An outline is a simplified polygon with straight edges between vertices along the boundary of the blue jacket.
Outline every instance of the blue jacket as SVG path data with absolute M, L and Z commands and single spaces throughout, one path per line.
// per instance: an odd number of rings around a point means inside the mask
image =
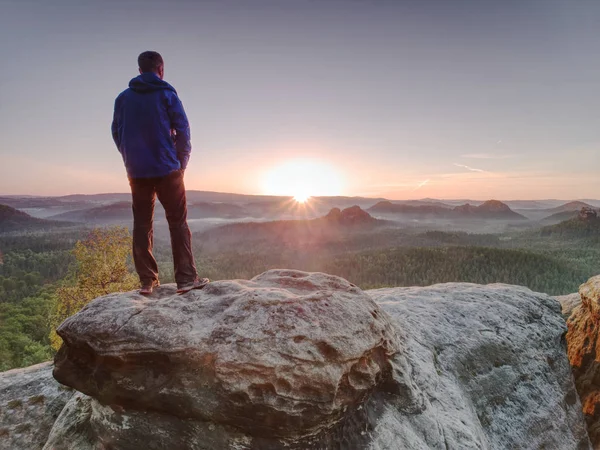
M 182 104 L 177 95 L 176 91 L 171 85 L 152 73 L 144 73 L 130 81 L 128 89 L 124 91 L 116 98 L 112 126 L 112 134 L 116 145 L 123 158 L 128 176 L 134 178 L 162 177 L 176 170 L 186 168 L 190 155 L 191 149 L 189 124 Z

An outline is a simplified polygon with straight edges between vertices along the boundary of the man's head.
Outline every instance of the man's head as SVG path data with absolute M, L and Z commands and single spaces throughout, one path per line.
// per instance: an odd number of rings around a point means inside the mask
M 162 56 L 158 52 L 152 51 L 145 51 L 139 55 L 138 60 L 139 72 L 141 74 L 150 72 L 155 74 L 161 79 L 163 79 L 164 73 L 164 62 Z

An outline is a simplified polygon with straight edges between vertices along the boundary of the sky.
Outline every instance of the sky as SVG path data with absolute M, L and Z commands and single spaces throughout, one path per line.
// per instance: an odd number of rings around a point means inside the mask
M 191 124 L 193 150 L 186 176 L 187 189 L 260 194 L 288 194 L 288 189 L 300 189 L 311 194 L 357 195 L 395 199 L 438 198 L 503 199 L 600 198 L 600 2 L 592 0 L 471 0 L 243 0 L 183 1 L 0 0 L 0 53 L 3 59 L 0 77 L 0 194 L 58 195 L 74 193 L 127 192 L 129 188 L 123 164 L 110 135 L 114 99 L 137 73 L 137 55 L 144 50 L 160 51 L 165 61 L 165 80 L 176 87 Z

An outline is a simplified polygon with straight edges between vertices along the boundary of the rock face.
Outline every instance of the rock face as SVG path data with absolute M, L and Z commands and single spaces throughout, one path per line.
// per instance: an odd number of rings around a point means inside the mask
M 562 449 L 589 448 L 579 400 L 575 391 L 566 355 L 564 338 L 565 326 L 560 314 L 560 304 L 546 295 L 535 293 L 526 288 L 496 284 L 484 286 L 462 283 L 450 283 L 423 288 L 397 288 L 368 291 L 382 309 L 392 316 L 395 326 L 405 331 L 404 346 L 408 363 L 412 369 L 411 379 L 423 392 L 427 400 L 425 410 L 417 417 L 404 418 L 389 408 L 380 421 L 381 426 L 387 426 L 398 442 L 406 441 L 407 434 L 413 437 L 412 445 L 401 444 L 391 448 L 490 449 Z M 425 420 L 429 416 L 430 426 Z
M 250 281 L 216 281 L 203 290 L 175 297 L 173 286 L 162 286 L 151 299 L 133 293 L 117 294 L 97 299 L 58 329 L 66 342 L 56 358 L 55 377 L 85 393 L 73 396 L 53 427 L 44 450 L 211 449 L 293 450 L 516 449 L 590 449 L 580 402 L 573 382 L 564 339 L 566 329 L 558 301 L 525 288 L 503 285 L 444 284 L 423 288 L 391 288 L 364 292 L 339 277 L 282 270 L 267 272 Z
M 600 448 L 600 276 L 596 276 L 580 287 L 581 305 L 574 308 L 567 322 L 568 326 L 567 340 L 568 344 L 568 355 L 573 368 L 577 390 L 581 399 L 591 441 L 595 448 Z
M 362 209 L 358 206 L 353 206 L 341 210 L 338 208 L 334 208 L 323 218 L 331 223 L 349 226 L 364 225 L 373 224 L 378 222 L 378 220 L 374 218 L 367 212 Z
M 57 331 L 65 343 L 57 355 L 54 375 L 58 381 L 97 399 L 104 404 L 114 404 L 140 411 L 148 410 L 179 417 L 235 426 L 256 436 L 274 436 L 293 439 L 314 434 L 337 423 L 348 409 L 357 407 L 391 369 L 388 359 L 399 350 L 399 343 L 391 323 L 369 296 L 343 279 L 327 275 L 280 270 L 267 272 L 249 281 L 225 281 L 212 283 L 202 291 L 194 291 L 184 296 L 174 295 L 173 287 L 158 288 L 155 298 L 145 298 L 136 293 L 112 295 L 97 299 L 62 324 Z
M 40 449 L 44 446 L 55 421 L 68 401 L 74 394 L 73 389 L 57 384 L 52 375 L 52 363 L 44 363 L 22 369 L 16 369 L 0 373 L 0 450 L 27 450 Z

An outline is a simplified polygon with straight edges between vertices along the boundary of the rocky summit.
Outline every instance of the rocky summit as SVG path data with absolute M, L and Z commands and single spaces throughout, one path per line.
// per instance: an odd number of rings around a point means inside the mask
M 335 424 L 347 410 L 361 404 L 364 398 L 390 370 L 388 361 L 400 345 L 390 321 L 369 296 L 343 279 L 326 275 L 279 270 L 265 273 L 249 281 L 220 281 L 184 296 L 175 296 L 172 286 L 157 290 L 155 298 L 147 298 L 135 293 L 107 296 L 94 301 L 59 327 L 58 332 L 65 343 L 57 355 L 54 376 L 60 382 L 95 398 L 104 404 L 115 404 L 140 411 L 150 410 L 179 417 L 230 425 L 260 436 L 300 437 L 314 434 Z
M 45 427 L 45 450 L 213 449 L 373 449 L 589 449 L 590 443 L 566 352 L 565 325 L 558 300 L 517 286 L 452 283 L 427 287 L 395 288 L 364 291 L 336 276 L 287 270 L 271 270 L 250 280 L 213 282 L 203 290 L 176 296 L 174 286 L 162 286 L 148 299 L 134 292 L 114 294 L 96 299 L 57 329 L 65 342 L 55 359 L 54 376 L 59 382 L 80 392 L 72 393 L 50 431 Z M 16 416 L 6 433 L 18 449 L 42 448 L 42 436 L 16 435 L 20 423 Z M 0 407 L 14 400 L 19 370 L 8 379 L 0 373 Z M 38 378 L 48 380 L 49 366 Z

